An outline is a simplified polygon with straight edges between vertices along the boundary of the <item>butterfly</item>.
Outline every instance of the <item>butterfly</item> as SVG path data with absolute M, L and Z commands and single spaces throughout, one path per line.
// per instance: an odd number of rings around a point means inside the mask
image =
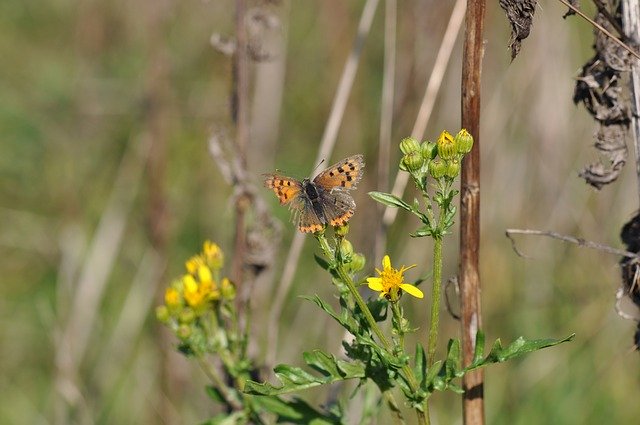
M 332 226 L 340 226 L 346 224 L 355 212 L 356 205 L 354 200 L 348 191 L 355 188 L 362 177 L 365 164 L 363 155 L 357 154 L 344 159 L 322 171 L 312 181 L 306 178 L 302 181 L 279 174 L 265 174 L 264 186 L 274 191 L 281 205 L 288 205 L 293 212 L 293 219 L 301 232 L 308 233 L 320 231 L 328 224 Z

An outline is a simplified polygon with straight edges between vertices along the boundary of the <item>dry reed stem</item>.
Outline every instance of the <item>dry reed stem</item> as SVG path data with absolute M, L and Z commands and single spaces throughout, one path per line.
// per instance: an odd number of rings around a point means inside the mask
M 243 175 L 247 165 L 247 148 L 249 141 L 249 77 L 248 44 L 245 22 L 246 8 L 246 0 L 236 0 L 235 20 L 236 32 L 236 48 L 233 65 L 233 106 L 232 115 L 236 124 L 235 151 Z M 244 193 L 239 193 L 235 199 L 235 233 L 234 252 L 231 267 L 231 278 L 238 287 L 242 287 L 246 250 L 246 229 L 245 220 L 246 212 L 250 206 L 250 197 Z
M 397 0 L 386 0 L 385 15 L 384 60 L 383 80 L 381 100 L 380 128 L 378 158 L 378 167 L 377 190 L 387 192 L 389 184 L 390 162 L 390 152 L 394 106 L 394 93 L 396 50 Z M 382 258 L 386 244 L 386 227 L 383 223 L 382 219 L 385 209 L 381 203 L 378 207 L 377 213 L 380 218 L 374 244 L 374 259 Z
M 117 382 L 122 378 L 122 374 L 130 373 L 123 364 L 132 358 L 132 354 L 136 347 L 136 340 L 143 332 L 145 322 L 155 300 L 149 294 L 153 293 L 157 284 L 163 277 L 166 264 L 166 257 L 159 255 L 153 248 L 149 248 L 143 256 L 119 314 L 114 319 L 116 325 L 106 341 L 105 348 L 101 350 L 99 358 L 96 363 L 105 366 L 97 370 L 99 377 L 99 383 L 105 394 L 107 389 L 112 390 Z
M 60 333 L 56 341 L 55 353 L 56 375 L 55 380 L 58 391 L 64 387 L 68 391 L 77 386 L 76 380 L 79 374 L 79 368 L 86 351 L 110 274 L 123 239 L 126 222 L 142 179 L 144 169 L 149 153 L 149 144 L 142 143 L 141 147 L 130 141 L 130 145 L 122 160 L 112 191 L 95 233 L 94 237 L 87 251 L 87 255 L 73 292 L 74 296 L 67 318 L 60 318 Z M 64 421 L 66 409 L 58 407 L 58 418 Z M 74 399 L 64 401 L 73 403 Z M 142 149 L 141 153 L 135 150 Z
M 454 45 L 465 15 L 465 0 L 457 0 L 454 6 L 431 73 L 411 135 L 413 137 L 419 140 L 423 138 L 429 120 L 439 91 L 441 87 L 442 82 Z M 409 179 L 409 173 L 399 171 L 396 175 L 392 191 L 395 196 L 402 197 Z M 383 226 L 388 227 L 393 223 L 397 214 L 398 210 L 394 208 L 387 208 L 383 216 Z
M 158 259 L 158 263 L 167 264 L 168 214 L 167 185 L 166 176 L 171 116 L 170 106 L 171 82 L 169 74 L 171 66 L 165 40 L 163 36 L 167 28 L 168 18 L 172 10 L 172 3 L 166 1 L 144 0 L 143 2 L 147 17 L 145 28 L 148 39 L 147 50 L 150 56 L 145 75 L 146 84 L 144 96 L 148 106 L 144 111 L 144 142 L 150 146 L 146 172 L 146 183 L 148 196 L 145 210 L 147 226 L 151 247 Z M 171 364 L 170 357 L 173 348 L 168 341 L 166 334 L 158 323 L 155 328 L 155 338 L 160 348 L 160 390 L 171 398 L 176 394 L 176 367 Z M 160 271 L 149 289 L 155 294 L 155 300 L 164 299 L 164 286 L 165 276 Z M 176 423 L 178 419 L 163 403 L 159 403 L 160 409 L 158 416 L 168 423 Z M 129 308 L 137 308 L 130 302 L 141 301 L 140 309 L 146 313 L 150 310 L 143 299 L 135 300 L 127 298 L 125 305 Z M 117 357 L 106 363 L 111 366 Z M 130 330 L 134 330 L 135 323 L 132 322 Z M 149 303 L 154 297 L 149 297 Z
M 367 0 L 360 18 L 354 45 L 346 61 L 336 92 L 330 113 L 314 165 L 322 160 L 330 157 L 336 142 L 338 133 L 355 78 L 364 44 L 369 33 L 378 4 L 380 0 Z M 285 301 L 297 269 L 300 256 L 305 240 L 305 234 L 296 231 L 286 258 L 284 269 L 280 283 L 275 292 L 268 322 L 268 337 L 269 345 L 266 356 L 266 365 L 273 365 L 278 345 L 279 330 L 278 323 Z

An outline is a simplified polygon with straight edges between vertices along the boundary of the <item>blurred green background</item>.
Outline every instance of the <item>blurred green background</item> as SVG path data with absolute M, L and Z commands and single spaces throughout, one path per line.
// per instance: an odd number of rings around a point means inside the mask
M 199 423 L 216 412 L 203 390 L 206 382 L 197 367 L 172 352 L 172 340 L 160 332 L 153 313 L 161 287 L 183 271 L 183 263 L 207 238 L 216 241 L 231 257 L 234 219 L 232 193 L 207 150 L 212 133 L 233 141 L 234 127 L 230 119 L 231 59 L 210 46 L 211 34 L 233 37 L 234 2 L 230 0 L 171 1 L 145 0 L 126 1 L 6 0 L 0 3 L 0 174 L 0 424 L 124 424 Z M 619 283 L 618 258 L 544 238 L 519 237 L 519 246 L 530 258 L 517 258 L 503 232 L 508 227 L 551 230 L 620 247 L 619 230 L 638 208 L 637 185 L 631 160 L 617 182 L 597 193 L 576 176 L 583 165 L 598 159 L 592 147 L 594 124 L 584 110 L 571 102 L 575 75 L 591 53 L 592 29 L 578 18 L 560 19 L 565 10 L 555 1 L 538 6 L 532 33 L 513 64 L 508 51 L 509 27 L 495 0 L 487 8 L 482 103 L 482 302 L 487 340 L 577 335 L 575 341 L 487 370 L 485 387 L 487 424 L 610 424 L 638 422 L 638 354 L 631 350 L 635 323 L 621 319 L 614 311 L 614 295 Z M 249 169 L 258 194 L 283 223 L 282 244 L 274 246 L 276 262 L 252 293 L 256 340 L 252 350 L 260 358 L 266 352 L 265 325 L 294 231 L 286 211 L 261 184 L 260 174 L 278 168 L 301 178 L 311 172 L 343 65 L 352 46 L 364 1 L 289 1 L 254 1 L 249 11 L 258 28 L 253 36 L 270 59 L 251 65 L 251 126 Z M 355 249 L 367 254 L 369 273 L 380 261 L 373 252 L 377 206 L 365 193 L 379 188 L 376 178 L 384 47 L 384 1 L 380 1 L 330 162 L 361 151 L 367 157 L 366 175 L 356 194 L 358 210 L 350 224 Z M 410 133 L 454 3 L 436 0 L 399 1 L 391 176 L 400 157 L 395 144 Z M 332 286 L 311 257 L 315 247 L 308 240 L 283 310 L 276 361 L 302 364 L 301 351 L 318 347 L 338 352 L 341 333 L 318 309 L 297 296 L 317 294 L 331 299 Z M 458 37 L 425 137 L 435 138 L 443 128 L 455 132 L 460 128 L 460 81 L 462 46 Z M 418 223 L 401 213 L 390 230 L 387 250 L 396 264 L 420 264 L 408 277 L 430 272 L 430 243 L 407 237 Z M 437 394 L 433 399 L 433 423 L 461 423 L 461 399 L 453 394 Z M 444 278 L 457 273 L 457 235 L 446 240 Z M 427 303 L 413 299 L 406 301 L 417 326 L 426 329 Z M 459 324 L 448 316 L 442 320 L 446 335 L 458 335 Z M 316 404 L 318 393 L 302 394 Z

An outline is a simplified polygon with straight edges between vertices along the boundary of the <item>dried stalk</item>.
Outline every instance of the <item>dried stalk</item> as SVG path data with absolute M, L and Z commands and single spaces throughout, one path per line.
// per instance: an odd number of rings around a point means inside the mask
M 514 251 L 519 256 L 525 258 L 529 258 L 517 248 L 516 243 L 512 235 L 517 234 L 541 236 L 544 236 L 575 244 L 582 247 L 599 250 L 599 251 L 614 255 L 635 259 L 640 259 L 640 255 L 629 251 L 618 249 L 602 244 L 571 236 L 559 234 L 559 233 L 551 231 L 545 231 L 529 229 L 507 229 L 505 232 L 506 236 L 510 239 Z
M 386 0 L 385 15 L 384 68 L 381 101 L 380 128 L 378 158 L 377 190 L 387 192 L 389 184 L 390 150 L 394 107 L 394 94 L 395 72 L 396 50 L 397 0 Z M 383 205 L 379 205 L 377 214 L 380 218 L 375 240 L 374 259 L 382 258 L 386 244 L 386 228 L 382 219 L 385 209 Z
M 482 325 L 479 266 L 480 220 L 480 106 L 482 58 L 484 53 L 483 41 L 484 16 L 486 7 L 485 0 L 469 0 L 467 6 L 462 72 L 462 127 L 468 130 L 474 138 L 473 150 L 463 159 L 461 179 L 460 214 L 460 266 L 459 273 L 463 366 L 469 365 L 473 360 L 475 349 L 476 334 Z M 465 425 L 484 425 L 484 395 L 483 370 L 477 370 L 464 375 L 462 384 L 465 391 L 463 398 L 463 419 Z
M 234 79 L 232 105 L 232 113 L 236 126 L 235 155 L 244 176 L 247 164 L 247 149 L 249 138 L 249 70 L 247 34 L 245 24 L 246 0 L 236 0 L 235 20 L 236 30 L 236 47 L 233 66 L 233 75 Z M 245 216 L 251 201 L 249 195 L 245 193 L 238 193 L 235 199 L 235 234 L 234 253 L 231 268 L 231 278 L 238 287 L 242 287 L 243 279 L 243 273 L 246 254 L 246 231 Z

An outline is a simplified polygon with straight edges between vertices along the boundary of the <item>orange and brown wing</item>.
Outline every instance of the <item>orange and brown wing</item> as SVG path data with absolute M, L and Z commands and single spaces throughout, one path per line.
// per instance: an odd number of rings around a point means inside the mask
M 277 174 L 266 174 L 264 182 L 265 187 L 272 189 L 276 195 L 281 205 L 287 204 L 298 198 L 302 189 L 301 182 L 295 179 Z
M 323 213 L 329 225 L 334 226 L 341 226 L 346 225 L 355 212 L 356 206 L 354 199 L 346 192 L 337 190 L 332 192 L 324 192 L 321 196 L 323 209 Z
M 301 209 L 299 215 L 293 221 L 297 220 L 297 225 L 300 232 L 305 233 L 314 233 L 322 230 L 325 226 L 316 213 L 312 206 L 308 203 L 306 203 L 304 208 Z
M 362 177 L 363 173 L 363 169 L 365 165 L 363 155 L 359 154 L 348 157 L 323 171 L 314 179 L 314 183 L 329 191 L 336 188 L 349 189 L 354 189 Z

